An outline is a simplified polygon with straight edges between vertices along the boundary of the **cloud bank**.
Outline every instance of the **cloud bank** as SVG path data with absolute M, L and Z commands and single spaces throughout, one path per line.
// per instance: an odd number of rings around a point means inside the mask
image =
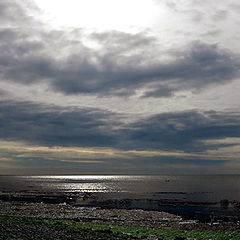
M 81 27 L 55 28 L 44 21 L 42 11 L 30 0 L 19 1 L 13 0 L 2 0 L 0 6 L 0 173 L 8 170 L 21 168 L 23 172 L 31 168 L 33 172 L 55 171 L 63 173 L 67 172 L 126 173 L 197 173 L 201 172 L 220 173 L 234 173 L 239 170 L 240 122 L 239 102 L 240 54 L 238 34 L 239 21 L 237 17 L 239 13 L 239 4 L 234 0 L 222 3 L 203 1 L 197 1 L 193 4 L 186 1 L 154 1 L 162 12 L 151 28 L 134 31 L 122 31 L 118 29 L 98 31 Z M 228 108 L 221 107 L 225 101 Z

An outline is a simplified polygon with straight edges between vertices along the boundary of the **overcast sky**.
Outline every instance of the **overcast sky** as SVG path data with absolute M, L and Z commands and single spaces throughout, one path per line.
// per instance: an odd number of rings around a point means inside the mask
M 214 0 L 90 0 L 86 1 L 68 0 L 0 0 L 0 174 L 204 174 L 238 174 L 240 170 L 240 36 L 239 24 L 240 4 L 237 0 L 220 1 Z

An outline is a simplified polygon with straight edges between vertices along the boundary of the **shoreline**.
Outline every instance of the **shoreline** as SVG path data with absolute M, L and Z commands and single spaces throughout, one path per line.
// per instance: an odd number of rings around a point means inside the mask
M 154 199 L 144 198 L 140 199 L 136 198 L 121 198 L 113 197 L 99 193 L 87 192 L 43 192 L 37 191 L 5 192 L 3 190 L 0 194 L 0 201 L 16 204 L 40 204 L 61 205 L 65 205 L 77 208 L 85 207 L 109 210 L 113 209 L 126 210 L 138 210 L 162 212 L 166 212 L 170 214 L 180 216 L 186 220 L 197 220 L 201 222 L 211 222 L 213 217 L 215 221 L 224 222 L 236 222 L 240 221 L 240 216 L 239 203 L 226 200 L 222 200 L 221 202 L 210 202 L 194 201 L 174 199 Z
M 225 221 L 214 219 L 205 222 L 198 220 L 188 219 L 181 216 L 161 211 L 151 211 L 139 209 L 120 209 L 114 208 L 110 209 L 76 204 L 67 204 L 66 202 L 58 203 L 53 203 L 14 201 L 0 201 L 0 239 L 24 240 L 47 239 L 74 239 L 72 240 L 84 239 L 88 240 L 93 239 L 107 239 L 130 240 L 134 239 L 177 240 L 189 240 L 230 239 L 240 239 L 240 221 Z
M 58 204 L 42 203 L 33 203 L 8 201 L 0 201 L 0 215 L 7 215 L 43 219 L 65 219 L 83 222 L 89 222 L 99 224 L 106 224 L 128 226 L 136 226 L 156 228 L 172 228 L 182 230 L 197 230 L 201 231 L 205 230 L 218 231 L 240 231 L 240 220 L 232 221 L 224 221 L 212 218 L 212 220 L 203 222 L 198 220 L 184 218 L 181 216 L 165 212 L 155 211 L 150 211 L 139 209 L 117 209 L 115 208 L 109 209 L 98 207 L 73 205 L 62 203 Z

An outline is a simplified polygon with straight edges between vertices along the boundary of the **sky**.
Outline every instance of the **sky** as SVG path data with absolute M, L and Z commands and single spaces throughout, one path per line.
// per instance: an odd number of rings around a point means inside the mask
M 238 174 L 240 170 L 240 36 L 240 3 L 236 0 L 221 1 L 213 0 L 91 0 L 86 1 L 72 0 L 0 0 L 0 174 Z

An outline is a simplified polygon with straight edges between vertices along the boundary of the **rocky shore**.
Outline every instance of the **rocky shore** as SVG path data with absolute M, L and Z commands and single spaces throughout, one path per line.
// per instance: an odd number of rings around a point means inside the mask
M 58 193 L 26 191 L 28 192 L 0 192 L 0 240 L 13 239 L 121 239 L 156 239 L 160 240 L 164 239 L 210 239 L 207 237 L 201 237 L 207 233 L 223 233 L 227 236 L 232 233 L 239 234 L 236 238 L 218 238 L 221 239 L 240 239 L 240 216 L 237 203 L 230 202 L 226 199 L 218 203 L 181 201 L 176 199 L 163 199 L 159 200 L 149 199 L 138 199 L 108 198 L 104 195 L 93 193 Z M 143 228 L 136 230 L 144 233 L 139 235 L 125 232 L 134 227 Z M 146 228 L 164 231 L 159 235 L 156 231 L 153 235 L 149 234 L 145 234 Z M 94 224 L 108 226 L 103 229 L 92 230 Z M 165 230 L 177 237 L 161 237 Z M 193 238 L 185 238 L 185 231 L 192 236 L 190 233 L 195 231 Z M 125 231 L 119 230 L 113 231 L 111 226 L 123 227 Z M 157 208 L 158 210 L 149 210 L 148 207 Z M 90 227 L 82 227 L 90 223 Z M 174 231 L 180 231 L 178 236 Z M 217 239 L 214 234 L 211 239 Z M 200 234 L 200 238 L 196 237 Z
M 12 202 L 0 201 L 0 215 L 10 215 L 43 219 L 68 219 L 76 221 L 103 224 L 108 224 L 128 226 L 137 226 L 157 228 L 171 228 L 185 230 L 202 230 L 225 231 L 240 231 L 240 221 L 231 222 L 231 221 L 226 222 L 222 221 L 202 222 L 196 220 L 184 219 L 180 216 L 175 215 L 165 212 L 137 210 L 118 209 L 104 209 L 97 207 L 83 207 L 75 206 L 63 203 L 59 204 L 36 203 L 16 202 Z
M 22 191 L 20 192 L 0 192 L 0 201 L 7 203 L 23 205 L 28 205 L 35 204 L 40 206 L 43 204 L 50 204 L 49 206 L 66 206 L 78 209 L 84 207 L 109 210 L 113 209 L 132 210 L 139 210 L 162 212 L 167 212 L 173 215 L 178 215 L 186 219 L 198 220 L 201 222 L 211 222 L 215 221 L 222 222 L 238 222 L 240 219 L 240 205 L 238 202 L 234 202 L 224 199 L 218 202 L 212 202 L 192 201 L 174 198 L 170 199 L 166 198 L 162 199 L 136 198 L 128 198 L 116 197 L 116 195 L 112 196 L 102 193 L 63 192 L 48 192 Z
M 149 211 L 141 209 L 124 209 L 124 206 L 129 206 L 130 201 L 125 199 L 117 200 L 107 200 L 107 202 L 97 201 L 95 196 L 90 194 L 79 196 L 75 199 L 73 195 L 44 194 L 42 195 L 26 194 L 9 194 L 5 193 L 1 195 L 0 206 L 0 240 L 25 239 L 23 240 L 34 239 L 117 239 L 121 240 L 130 239 L 151 239 L 159 240 L 172 239 L 176 240 L 195 239 L 217 239 L 215 233 L 225 236 L 233 236 L 230 238 L 226 237 L 218 239 L 240 239 L 240 221 L 234 217 L 232 222 L 230 217 L 227 221 L 217 219 L 213 216 L 207 221 L 193 220 L 182 216 L 160 211 Z M 106 208 L 108 202 L 112 207 L 112 201 L 116 204 L 121 204 L 121 208 Z M 134 229 L 129 232 L 129 228 L 138 227 L 137 231 Z M 99 203 L 104 203 L 105 207 L 101 207 Z M 207 237 L 209 233 L 212 233 L 211 237 Z M 190 238 L 184 235 L 194 236 Z M 117 229 L 122 226 L 124 229 Z M 94 231 L 95 224 L 97 227 Z M 85 228 L 85 224 L 89 224 Z M 113 226 L 116 226 L 115 231 Z

